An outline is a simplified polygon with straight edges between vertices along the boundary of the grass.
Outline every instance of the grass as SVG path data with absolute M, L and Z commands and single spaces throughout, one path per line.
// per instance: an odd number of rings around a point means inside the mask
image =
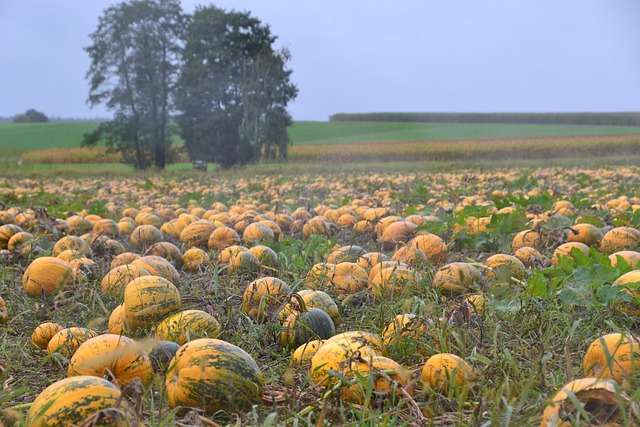
M 221 338 L 233 343 L 250 353 L 260 366 L 267 389 L 264 403 L 239 415 L 242 425 L 334 425 L 346 423 L 353 426 L 408 425 L 537 425 L 550 396 L 570 380 L 582 376 L 582 358 L 588 345 L 600 335 L 618 330 L 638 332 L 637 320 L 614 310 L 614 295 L 607 295 L 613 277 L 631 269 L 629 265 L 611 269 L 607 255 L 595 251 L 588 257 L 556 267 L 528 270 L 526 280 L 506 285 L 487 279 L 471 286 L 467 293 L 484 292 L 488 299 L 486 311 L 481 316 L 471 315 L 461 296 L 448 296 L 431 285 L 437 266 L 426 264 L 417 266 L 421 278 L 384 300 L 365 291 L 351 296 L 336 295 L 330 287 L 324 288 L 337 302 L 343 319 L 338 332 L 358 329 L 380 333 L 396 314 L 411 313 L 432 321 L 424 336 L 402 338 L 388 348 L 388 356 L 418 375 L 427 357 L 437 352 L 454 352 L 469 361 L 477 376 L 471 387 L 441 392 L 416 384 L 412 398 L 367 407 L 343 401 L 338 392 L 312 387 L 305 369 L 289 367 L 289 354 L 277 344 L 278 323 L 256 324 L 239 311 L 241 295 L 254 276 L 229 276 L 214 262 L 197 274 L 182 273 L 178 286 L 182 295 L 206 300 L 224 328 Z M 578 211 L 565 220 L 557 218 L 543 228 L 547 240 L 539 249 L 549 258 L 558 242 L 561 227 L 586 213 L 604 218 L 608 225 L 621 221 L 638 228 L 640 219 L 628 212 L 615 213 L 593 205 L 624 194 L 631 197 L 640 184 L 640 170 L 636 166 L 601 169 L 573 168 L 506 168 L 479 173 L 477 168 L 434 172 L 421 163 L 392 163 L 388 172 L 377 171 L 375 164 L 363 164 L 355 169 L 339 165 L 262 165 L 258 167 L 200 173 L 189 170 L 172 170 L 157 174 L 125 172 L 102 176 L 93 165 L 79 165 L 71 176 L 53 167 L 23 178 L 0 177 L 0 195 L 11 207 L 43 206 L 56 215 L 83 208 L 107 216 L 106 203 L 112 201 L 119 211 L 127 206 L 196 206 L 208 209 L 214 201 L 223 201 L 230 209 L 234 204 L 265 203 L 272 210 L 276 197 L 291 208 L 349 204 L 356 199 L 366 204 L 390 206 L 394 213 L 405 216 L 412 212 L 437 215 L 445 225 L 439 232 L 450 250 L 447 262 L 469 260 L 481 263 L 492 253 L 510 253 L 510 239 L 517 221 L 497 223 L 494 233 L 456 238 L 451 230 L 470 216 L 487 216 L 491 207 L 505 203 L 548 210 L 557 199 L 573 201 Z M 28 298 L 21 289 L 21 274 L 34 257 L 51 253 L 51 236 L 43 229 L 33 229 L 39 249 L 23 257 L 4 254 L 0 266 L 0 293 L 7 303 L 11 321 L 0 330 L 0 418 L 21 425 L 29 403 L 47 384 L 66 376 L 66 360 L 33 349 L 29 342 L 31 330 L 42 321 L 53 320 L 67 326 L 87 326 L 105 332 L 108 313 L 121 301 L 100 294 L 100 281 L 108 269 L 108 259 L 97 255 L 95 273 L 77 282 L 52 299 Z M 384 250 L 372 234 L 357 235 L 335 227 L 331 236 L 303 239 L 299 231 L 287 232 L 281 242 L 265 242 L 279 254 L 279 268 L 260 273 L 277 276 L 292 286 L 300 286 L 311 266 L 323 260 L 334 244 L 357 244 L 371 251 Z M 164 395 L 161 377 L 150 388 L 142 391 L 143 413 L 148 426 L 194 424 L 189 414 L 171 412 Z M 439 209 L 425 201 L 455 202 L 472 195 L 490 204 L 468 205 L 457 211 Z M 635 404 L 640 404 L 639 380 L 632 377 L 624 386 Z M 205 417 L 223 425 L 237 422 L 233 414 L 219 413 Z M 511 199 L 488 199 L 493 190 L 504 191 Z M 118 237 L 126 248 L 134 251 L 125 235 Z M 543 192 L 540 196 L 522 197 L 536 188 Z M 366 378 L 360 382 L 365 393 L 372 386 Z
M 504 124 L 404 123 L 346 122 L 319 122 L 301 121 L 296 123 L 288 130 L 293 143 L 293 148 L 309 145 L 380 142 L 432 141 L 492 139 L 532 138 L 558 136 L 627 135 L 640 133 L 640 127 L 634 126 L 550 125 Z M 0 123 L 0 162 L 4 164 L 17 161 L 28 151 L 55 148 L 77 148 L 80 144 L 83 134 L 90 132 L 99 125 L 95 122 L 53 122 L 36 124 L 24 123 Z M 181 144 L 178 138 L 176 143 Z

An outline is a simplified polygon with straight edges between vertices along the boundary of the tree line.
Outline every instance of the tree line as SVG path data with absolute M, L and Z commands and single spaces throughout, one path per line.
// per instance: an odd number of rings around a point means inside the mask
M 640 112 L 616 112 L 610 113 L 586 112 L 564 113 L 443 113 L 429 112 L 425 113 L 393 112 L 380 112 L 378 113 L 338 113 L 330 116 L 330 121 L 356 121 L 389 122 L 462 123 L 548 124 L 570 124 L 603 125 L 640 126 Z
M 292 71 L 287 66 L 291 54 L 285 49 L 275 49 L 274 44 L 277 39 L 268 26 L 246 12 L 229 11 L 213 6 L 198 6 L 192 15 L 184 13 L 178 0 L 131 0 L 106 8 L 100 18 L 97 29 L 90 36 L 93 44 L 85 48 L 91 60 L 87 76 L 90 87 L 88 101 L 90 105 L 104 104 L 113 114 L 113 119 L 103 123 L 92 133 L 85 135 L 82 144 L 87 147 L 102 142 L 109 148 L 122 153 L 123 160 L 131 163 L 138 169 L 154 168 L 163 169 L 175 153 L 170 145 L 176 133 L 183 139 L 190 158 L 219 164 L 224 167 L 255 162 L 261 158 L 286 159 L 290 141 L 286 130 L 293 120 L 285 108 L 297 95 L 298 89 L 290 80 Z

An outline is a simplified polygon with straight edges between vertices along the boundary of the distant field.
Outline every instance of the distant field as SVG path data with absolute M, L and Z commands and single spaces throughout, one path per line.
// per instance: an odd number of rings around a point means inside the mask
M 301 121 L 296 123 L 288 130 L 294 145 L 291 150 L 291 161 L 306 159 L 311 160 L 317 154 L 323 153 L 322 158 L 335 158 L 334 149 L 329 150 L 325 145 L 379 143 L 377 142 L 410 143 L 411 151 L 423 142 L 434 141 L 464 141 L 466 145 L 475 144 L 474 140 L 492 140 L 503 139 L 503 145 L 510 146 L 509 140 L 553 137 L 557 138 L 585 136 L 618 135 L 640 135 L 640 126 L 570 125 L 540 124 L 441 123 L 356 122 L 321 122 Z M 57 123 L 31 124 L 0 123 L 0 165 L 21 159 L 28 151 L 58 148 L 78 148 L 84 134 L 97 128 L 98 122 L 55 122 Z M 346 152 L 367 152 L 370 148 L 359 145 Z M 634 151 L 638 138 L 633 138 L 632 147 L 628 146 L 630 140 L 624 140 L 627 145 L 625 152 Z M 41 152 L 39 156 L 27 156 L 33 158 L 46 158 L 51 153 Z M 433 148 L 424 147 L 419 151 L 433 153 Z M 484 141 L 481 151 L 485 152 L 490 146 Z M 572 147 L 579 146 L 580 141 L 572 141 Z M 555 140 L 552 144 L 563 144 L 563 141 Z M 447 151 L 457 151 L 451 146 Z M 380 146 L 376 145 L 375 149 L 379 152 Z M 400 156 L 406 157 L 406 153 Z

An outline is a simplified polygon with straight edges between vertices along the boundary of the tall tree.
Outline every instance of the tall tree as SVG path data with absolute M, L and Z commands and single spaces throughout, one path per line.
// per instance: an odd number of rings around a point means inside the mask
M 176 106 L 179 113 L 176 119 L 191 158 L 212 161 L 225 167 L 257 161 L 263 152 L 268 155 L 286 158 L 289 142 L 286 127 L 291 124 L 291 118 L 286 109 L 287 104 L 297 96 L 297 87 L 290 82 L 291 71 L 285 67 L 290 57 L 287 50 L 276 51 L 273 45 L 278 38 L 271 34 L 270 27 L 246 12 L 228 11 L 212 6 L 197 8 L 188 27 L 183 58 L 184 62 L 178 84 Z
M 111 148 L 121 152 L 124 160 L 133 163 L 138 170 L 153 166 L 161 169 L 165 167 L 171 142 L 170 121 L 174 89 L 180 63 L 180 54 L 186 20 L 178 0 L 135 0 L 117 4 L 106 9 L 101 17 L 96 31 L 90 35 L 93 44 L 86 48 L 92 62 L 86 77 L 90 80 L 89 103 L 93 106 L 104 103 L 109 111 L 114 111 L 114 120 L 103 124 L 93 133 L 85 136 L 83 145 L 91 145 L 103 140 Z

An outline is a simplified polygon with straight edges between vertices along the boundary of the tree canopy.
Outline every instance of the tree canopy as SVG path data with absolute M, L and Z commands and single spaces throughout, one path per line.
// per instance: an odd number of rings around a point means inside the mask
M 190 157 L 218 163 L 224 166 L 254 162 L 263 154 L 268 157 L 286 158 L 289 139 L 285 128 L 293 122 L 286 109 L 287 103 L 297 96 L 297 88 L 290 81 L 291 70 L 286 68 L 286 62 L 291 58 L 287 50 L 276 51 L 273 46 L 277 38 L 271 32 L 269 27 L 246 12 L 229 12 L 213 6 L 197 8 L 188 27 L 183 59 L 184 63 L 178 83 L 176 105 L 179 112 L 177 120 Z
M 246 12 L 226 11 L 213 6 L 198 7 L 192 16 L 183 14 L 178 0 L 133 0 L 109 7 L 100 18 L 98 28 L 91 36 L 93 44 L 86 48 L 92 62 L 86 77 L 90 80 L 89 103 L 93 105 L 104 103 L 114 114 L 114 119 L 101 125 L 94 133 L 85 136 L 83 145 L 93 145 L 103 141 L 111 148 L 120 152 L 138 168 L 155 167 L 164 168 L 168 159 L 172 119 L 177 124 L 190 158 L 218 163 L 224 167 L 257 161 L 261 157 L 286 159 L 289 140 L 286 128 L 293 122 L 285 107 L 297 94 L 297 87 L 290 82 L 291 71 L 285 66 L 291 57 L 287 50 L 276 50 L 273 45 L 276 40 L 269 27 Z
M 23 123 L 28 122 L 32 123 L 36 122 L 48 122 L 49 120 L 47 116 L 43 113 L 34 109 L 29 109 L 24 113 L 14 116 L 13 122 L 18 123 Z
M 84 145 L 93 145 L 102 140 L 110 147 L 122 152 L 123 158 L 132 161 L 136 168 L 144 169 L 152 165 L 161 169 L 166 165 L 168 151 L 171 141 L 170 122 L 175 81 L 178 75 L 185 17 L 177 0 L 135 0 L 108 7 L 100 18 L 97 30 L 91 36 L 93 44 L 85 49 L 92 60 L 87 76 L 90 82 L 89 102 L 92 106 L 102 103 L 114 113 L 114 120 L 103 124 L 93 133 L 85 137 Z

